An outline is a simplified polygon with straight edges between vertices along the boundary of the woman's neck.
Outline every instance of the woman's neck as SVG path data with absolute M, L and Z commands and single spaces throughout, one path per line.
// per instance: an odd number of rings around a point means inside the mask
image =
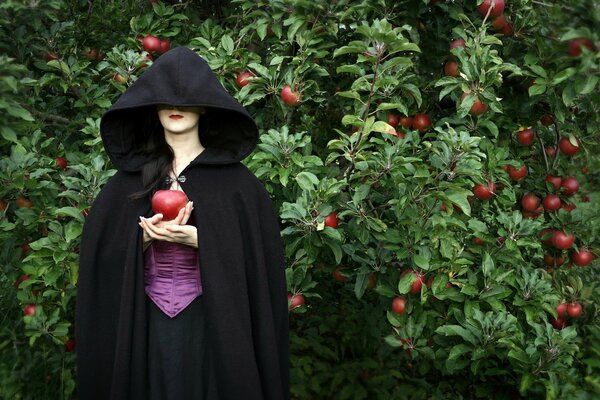
M 174 154 L 173 167 L 173 171 L 177 177 L 187 165 L 196 158 L 199 154 L 203 152 L 205 148 L 200 141 L 197 132 L 193 133 L 192 132 L 184 134 L 171 134 L 165 131 L 165 139 L 172 149 Z

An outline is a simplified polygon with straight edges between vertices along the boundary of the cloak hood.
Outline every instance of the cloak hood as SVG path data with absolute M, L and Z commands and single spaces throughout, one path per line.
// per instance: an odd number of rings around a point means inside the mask
M 203 164 L 229 164 L 241 161 L 253 151 L 258 141 L 258 129 L 253 119 L 240 103 L 229 94 L 220 83 L 206 61 L 189 48 L 177 47 L 160 56 L 139 78 L 131 87 L 126 90 L 103 116 L 101 120 L 100 130 L 105 149 L 111 160 L 119 170 L 130 172 L 139 171 L 150 158 L 144 146 L 152 134 L 163 134 L 163 129 L 158 118 L 156 106 L 162 104 L 177 106 L 201 106 L 206 108 L 207 112 L 201 116 L 199 126 L 200 139 L 206 150 L 193 162 Z

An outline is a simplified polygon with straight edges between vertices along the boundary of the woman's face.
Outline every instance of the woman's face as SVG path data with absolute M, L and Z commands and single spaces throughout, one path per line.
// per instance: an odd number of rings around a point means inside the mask
M 185 133 L 193 130 L 197 130 L 200 115 L 206 112 L 205 108 L 201 107 L 189 107 L 165 105 L 157 105 L 159 119 L 165 130 L 171 133 Z

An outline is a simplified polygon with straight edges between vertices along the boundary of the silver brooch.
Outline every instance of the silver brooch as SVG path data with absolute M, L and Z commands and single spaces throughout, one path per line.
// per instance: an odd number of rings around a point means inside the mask
M 186 181 L 186 177 L 183 175 L 180 176 L 176 178 L 168 177 L 165 178 L 165 182 L 167 185 L 172 183 L 176 181 L 181 182 L 183 182 L 182 183 Z

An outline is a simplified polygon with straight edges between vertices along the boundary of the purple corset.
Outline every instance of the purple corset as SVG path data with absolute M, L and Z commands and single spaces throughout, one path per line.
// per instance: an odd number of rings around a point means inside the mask
M 144 268 L 145 280 L 145 292 L 160 309 L 167 315 L 172 318 L 188 306 L 194 299 L 202 294 L 202 287 L 198 262 L 197 249 L 185 245 L 163 241 L 153 241 L 145 252 L 145 264 Z

